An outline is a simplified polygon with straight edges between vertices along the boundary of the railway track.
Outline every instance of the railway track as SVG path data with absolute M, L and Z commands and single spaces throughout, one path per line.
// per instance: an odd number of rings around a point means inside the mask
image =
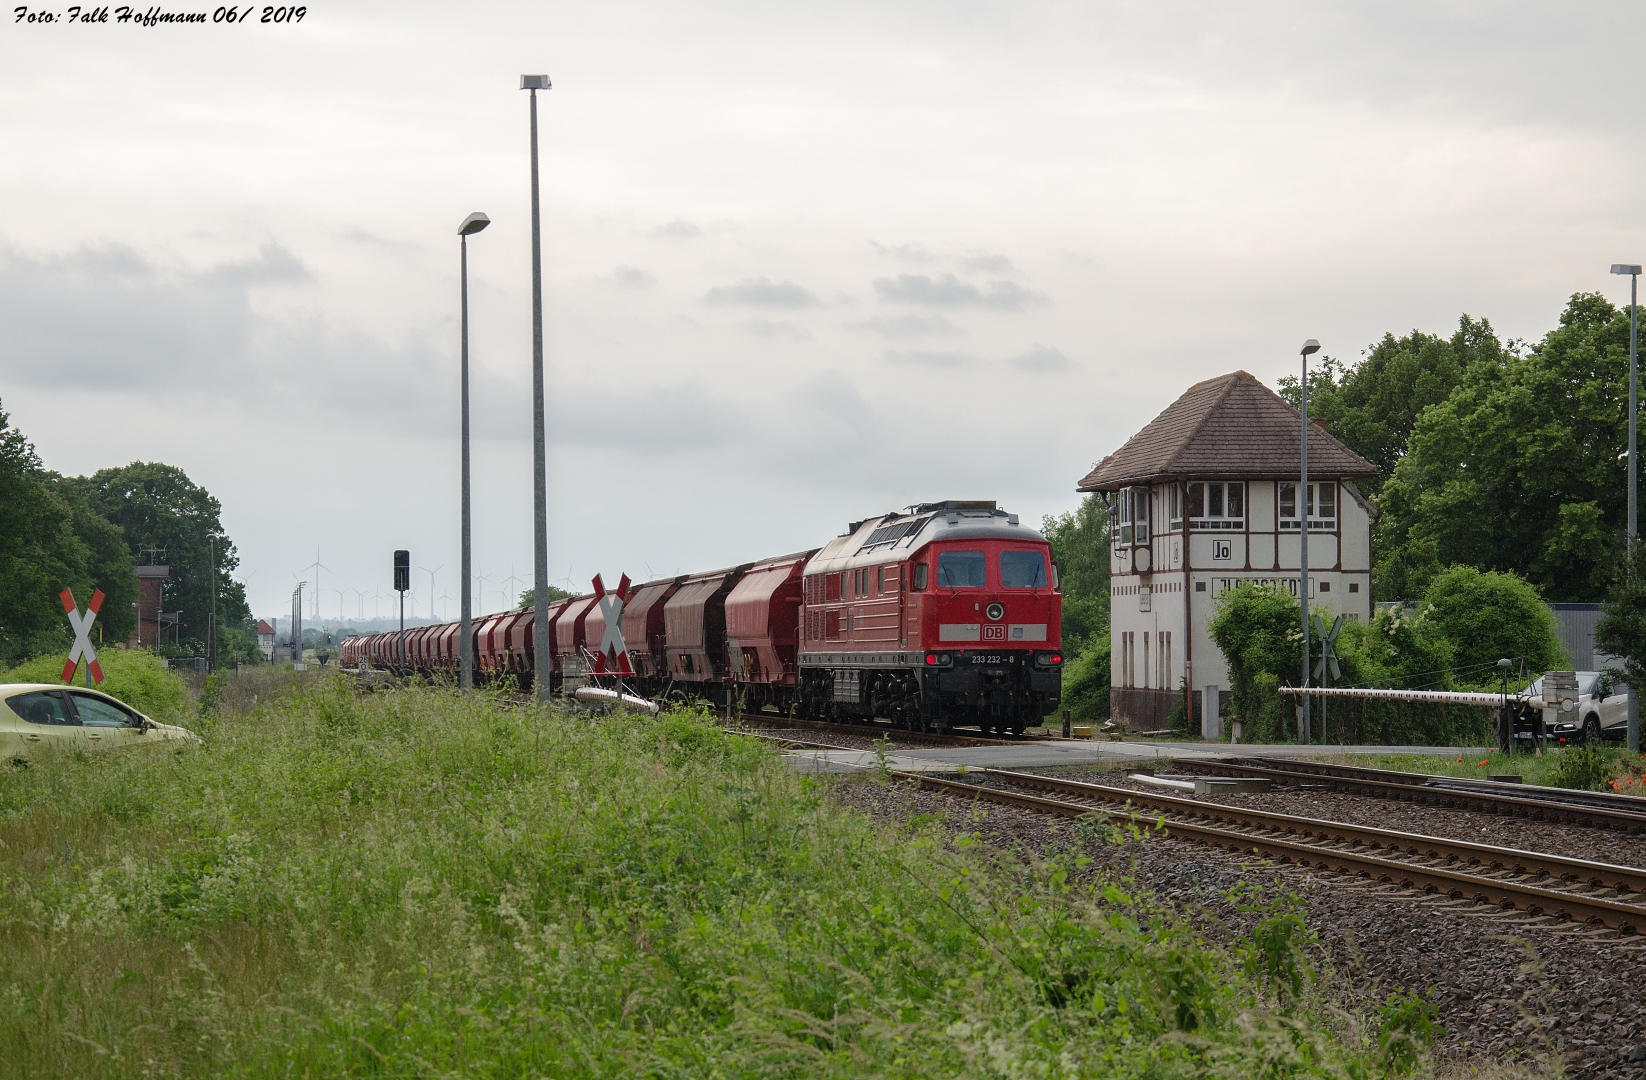
M 1191 773 L 1259 777 L 1293 785 L 1316 784 L 1325 789 L 1453 809 L 1515 817 L 1535 821 L 1633 833 L 1646 832 L 1646 799 L 1521 785 L 1507 785 L 1512 791 L 1494 791 L 1491 783 L 1314 762 L 1258 758 L 1235 761 L 1173 760 L 1172 770 Z
M 1118 807 L 1136 817 L 1140 811 L 1159 816 L 1167 835 L 1225 850 L 1257 854 L 1280 862 L 1416 890 L 1447 899 L 1460 908 L 1488 905 L 1499 910 L 1570 921 L 1580 926 L 1609 929 L 1628 934 L 1646 930 L 1646 870 L 1369 827 L 1339 823 L 1004 770 L 981 770 L 974 774 L 984 782 L 965 782 L 912 773 L 893 773 L 926 789 L 1074 818 Z
M 871 724 L 844 724 L 828 721 L 798 719 L 776 714 L 758 713 L 740 713 L 736 719 L 745 726 L 779 729 L 791 729 L 874 738 L 887 737 L 902 746 L 993 746 L 1020 745 L 1041 741 L 1047 737 L 1025 736 L 1010 738 L 917 732 L 894 727 L 889 722 L 877 721 Z

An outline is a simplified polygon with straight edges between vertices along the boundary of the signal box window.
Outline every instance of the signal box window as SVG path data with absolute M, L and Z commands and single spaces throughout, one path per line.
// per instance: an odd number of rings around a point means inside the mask
M 1195 482 L 1188 485 L 1188 513 L 1191 530 L 1240 530 L 1244 528 L 1245 506 L 1245 484 L 1241 482 Z
M 986 586 L 985 557 L 983 551 L 943 551 L 939 556 L 937 583 L 939 587 L 954 588 L 982 588 Z
M 1008 551 L 1000 553 L 1001 586 L 1005 588 L 1046 588 L 1048 583 L 1045 559 L 1040 551 Z
M 1178 485 L 1174 484 L 1166 490 L 1169 527 L 1170 531 L 1181 531 L 1183 523 L 1183 489 Z
M 1336 529 L 1336 482 L 1309 483 L 1306 498 L 1306 507 L 1310 530 L 1330 531 Z M 1279 486 L 1280 529 L 1285 530 L 1300 530 L 1300 521 L 1297 504 L 1297 482 L 1283 482 Z

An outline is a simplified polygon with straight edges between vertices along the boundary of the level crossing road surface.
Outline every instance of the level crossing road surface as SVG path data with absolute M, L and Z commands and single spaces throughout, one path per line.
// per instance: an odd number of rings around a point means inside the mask
M 846 772 L 879 767 L 883 761 L 886 768 L 914 773 L 935 773 L 984 768 L 1015 769 L 1127 764 L 1170 758 L 1185 760 L 1213 760 L 1232 757 L 1310 757 L 1322 755 L 1401 755 L 1464 756 L 1485 754 L 1482 748 L 1415 746 L 1364 746 L 1272 744 L 1239 744 L 1126 740 L 1047 739 L 1012 745 L 898 748 L 894 734 L 883 755 L 873 750 L 808 748 L 791 751 L 786 757 L 794 768 L 810 772 Z

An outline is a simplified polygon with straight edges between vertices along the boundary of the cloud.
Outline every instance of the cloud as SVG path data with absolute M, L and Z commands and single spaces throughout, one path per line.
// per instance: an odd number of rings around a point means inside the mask
M 627 289 L 648 289 L 656 286 L 657 280 L 655 276 L 640 268 L 625 266 L 620 266 L 615 269 L 612 276 L 618 288 Z
M 980 273 L 1007 274 L 1015 272 L 1015 268 L 1007 256 L 978 251 L 971 251 L 957 259 L 958 265 L 967 270 Z
M 943 370 L 951 370 L 974 366 L 981 363 L 980 359 L 969 354 L 954 352 L 939 352 L 916 350 L 906 351 L 887 351 L 882 358 L 885 362 L 901 366 L 919 367 Z
M 676 219 L 658 227 L 653 231 L 658 235 L 671 238 L 682 239 L 694 238 L 702 234 L 703 230 L 695 224 L 681 219 Z
M 937 256 L 927 249 L 919 245 L 913 244 L 906 244 L 893 247 L 870 241 L 871 245 L 877 253 L 910 263 L 927 263 L 933 261 Z
M 773 321 L 762 317 L 756 317 L 745 322 L 742 329 L 756 336 L 770 339 L 783 338 L 798 341 L 810 340 L 812 335 L 806 327 L 784 320 Z
M 717 306 L 732 305 L 786 309 L 795 309 L 816 306 L 819 302 L 818 297 L 809 290 L 795 283 L 784 281 L 776 282 L 763 277 L 746 279 L 734 285 L 712 287 L 704 297 L 704 303 Z
M 1047 299 L 1043 294 L 1026 290 L 1014 282 L 1001 280 L 991 281 L 982 289 L 951 274 L 942 274 L 935 276 L 902 274 L 895 278 L 878 278 L 872 284 L 882 301 L 940 308 L 986 308 L 1015 311 L 1046 303 Z
M 890 316 L 875 316 L 865 321 L 847 324 L 849 329 L 880 334 L 885 337 L 903 337 L 927 334 L 952 334 L 961 332 L 960 328 L 949 320 L 941 316 L 905 315 Z
M 1037 374 L 1042 374 L 1067 370 L 1073 366 L 1068 357 L 1056 348 L 1041 345 L 1037 343 L 1025 353 L 1008 359 L 1007 363 L 1022 370 Z

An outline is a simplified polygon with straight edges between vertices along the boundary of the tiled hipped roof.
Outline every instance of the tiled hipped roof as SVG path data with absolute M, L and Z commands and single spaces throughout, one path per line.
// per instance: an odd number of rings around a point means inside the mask
M 1167 478 L 1264 478 L 1299 474 L 1299 413 L 1249 373 L 1241 370 L 1196 384 L 1081 480 L 1077 490 L 1085 492 L 1116 489 L 1127 484 Z M 1313 423 L 1309 435 L 1310 474 L 1344 479 L 1376 476 L 1377 468 Z

